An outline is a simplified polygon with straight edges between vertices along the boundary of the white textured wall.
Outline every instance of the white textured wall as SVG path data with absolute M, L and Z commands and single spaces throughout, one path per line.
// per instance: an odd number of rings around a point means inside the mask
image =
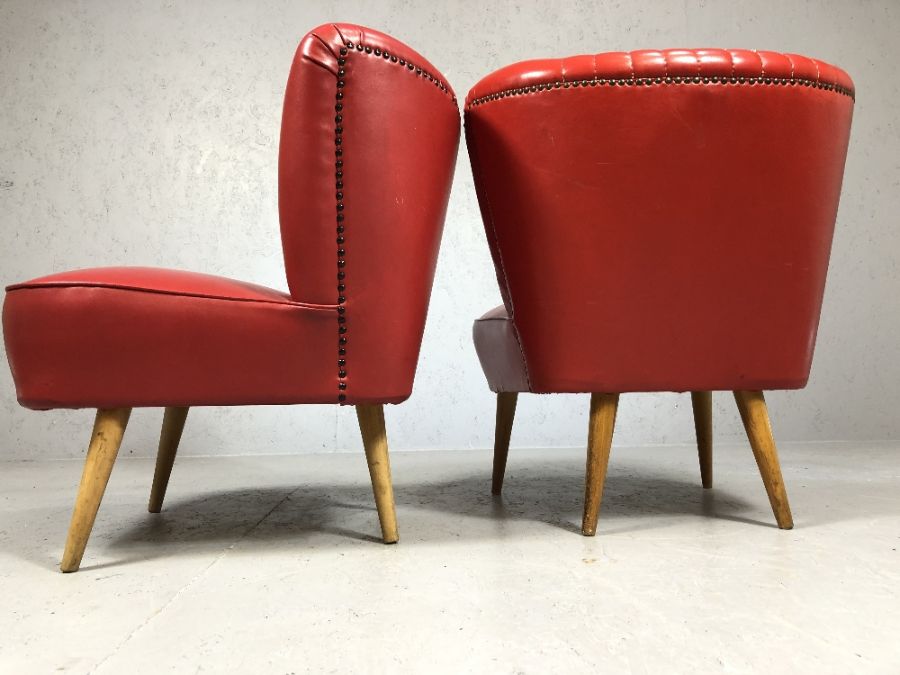
M 340 2 L 187 0 L 159 2 L 1 0 L 0 9 L 0 280 L 4 284 L 64 269 L 98 265 L 138 264 L 193 269 L 285 288 L 277 222 L 276 165 L 281 98 L 291 58 L 299 38 L 311 27 L 330 20 L 353 21 L 392 33 L 426 55 L 447 76 L 461 98 L 477 78 L 503 65 L 526 58 L 648 47 L 717 46 L 797 51 L 831 61 L 849 70 L 859 88 L 854 125 L 813 377 L 807 390 L 769 396 L 777 434 L 782 441 L 900 439 L 900 138 L 898 82 L 900 7 L 898 2 L 705 2 L 694 0 L 643 2 L 388 2 L 345 0 Z M 414 395 L 406 404 L 387 411 L 393 449 L 489 447 L 492 441 L 493 400 L 482 378 L 470 339 L 471 319 L 500 302 L 462 146 Z M 194 410 L 182 452 L 196 454 L 293 453 L 360 447 L 353 410 L 327 406 Z M 87 411 L 35 413 L 17 407 L 8 368 L 0 366 L 0 451 L 3 457 L 74 456 L 83 453 L 93 413 Z M 616 438 L 622 444 L 688 443 L 693 437 L 689 397 L 668 394 L 623 397 Z M 514 446 L 582 446 L 586 431 L 587 396 L 525 396 L 520 402 Z M 152 454 L 162 411 L 141 410 L 134 413 L 124 451 Z M 737 416 L 729 396 L 717 395 L 717 435 L 725 440 L 738 437 Z

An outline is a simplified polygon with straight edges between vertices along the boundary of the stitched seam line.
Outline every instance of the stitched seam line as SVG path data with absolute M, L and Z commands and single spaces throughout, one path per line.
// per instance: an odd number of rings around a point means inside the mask
M 344 162 L 343 133 L 346 65 L 349 47 L 342 47 L 339 52 L 336 88 L 334 140 L 335 144 L 335 184 L 336 218 L 337 270 L 337 304 L 338 340 L 337 371 L 338 403 L 343 404 L 347 398 L 346 391 L 348 386 L 346 365 L 347 325 L 346 307 L 345 238 L 344 190 L 343 173 Z
M 358 52 L 381 57 L 387 62 L 393 63 L 405 68 L 409 72 L 413 73 L 424 80 L 430 82 L 450 98 L 455 106 L 457 101 L 456 97 L 442 80 L 413 63 L 379 48 L 363 44 L 360 42 L 354 44 L 352 41 L 348 41 L 344 44 L 349 51 L 354 49 Z
M 509 302 L 508 320 L 512 327 L 514 336 L 518 345 L 528 388 L 531 392 L 531 381 L 527 362 L 521 342 L 518 335 L 513 318 L 515 314 L 514 304 L 504 265 L 503 258 L 497 235 L 493 213 L 487 193 L 484 193 L 484 199 L 494 243 L 494 247 L 496 251 L 500 269 L 499 271 L 503 278 L 503 282 Z M 466 130 L 471 136 L 473 141 L 469 147 L 469 151 L 472 156 L 473 173 L 481 174 L 481 165 L 478 159 L 477 142 L 474 138 L 475 132 L 473 128 L 467 125 Z
M 650 86 L 654 85 L 723 84 L 783 86 L 804 86 L 835 92 L 855 100 L 855 93 L 850 89 L 834 83 L 819 82 L 803 78 L 745 77 L 705 76 L 677 77 L 631 78 L 614 78 L 586 79 L 568 82 L 557 81 L 501 90 L 472 100 L 466 107 L 468 109 L 489 102 L 509 97 L 558 89 L 601 86 Z

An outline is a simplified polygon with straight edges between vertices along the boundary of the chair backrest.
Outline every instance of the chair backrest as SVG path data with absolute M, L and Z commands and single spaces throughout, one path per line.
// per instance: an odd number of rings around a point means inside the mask
M 842 70 L 803 56 L 760 51 L 710 49 L 613 53 L 516 64 L 488 76 L 473 88 L 466 101 L 466 134 L 478 196 L 503 298 L 518 335 L 533 391 L 637 391 L 798 388 L 807 382 L 817 329 L 849 136 L 854 94 L 851 80 Z
M 411 391 L 457 153 L 460 117 L 455 97 L 442 75 L 419 54 L 386 34 L 350 24 L 326 24 L 310 32 L 301 41 L 292 66 L 285 97 L 279 158 L 279 203 L 282 238 L 289 289 L 294 300 L 338 306 L 338 323 L 335 327 L 335 370 L 354 402 L 403 400 Z

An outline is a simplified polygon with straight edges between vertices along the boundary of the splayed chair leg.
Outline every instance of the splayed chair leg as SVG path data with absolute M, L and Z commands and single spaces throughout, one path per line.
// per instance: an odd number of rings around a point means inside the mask
M 356 406 L 356 410 L 364 446 L 384 543 L 395 543 L 399 539 L 391 474 L 383 410 L 383 404 L 361 404 Z
M 492 494 L 501 495 L 507 461 L 511 433 L 514 420 L 518 394 L 514 392 L 499 392 L 497 398 L 495 436 L 492 479 Z
M 790 530 L 793 526 L 793 522 L 765 400 L 762 391 L 735 391 L 734 396 L 762 478 L 779 528 Z
M 582 535 L 593 536 L 596 532 L 597 525 L 613 435 L 619 395 L 617 394 L 594 393 L 591 397 L 589 430 L 587 456 L 584 510 L 582 528 Z
M 161 432 L 155 471 L 151 491 L 148 508 L 151 513 L 159 513 L 161 509 L 189 409 L 188 407 L 166 407 Z
M 713 478 L 713 448 L 712 391 L 694 391 L 691 395 L 697 441 L 701 478 L 702 486 L 706 489 L 712 488 Z
M 71 520 L 60 569 L 64 572 L 74 572 L 78 570 L 124 434 L 131 412 L 131 408 L 98 409 Z

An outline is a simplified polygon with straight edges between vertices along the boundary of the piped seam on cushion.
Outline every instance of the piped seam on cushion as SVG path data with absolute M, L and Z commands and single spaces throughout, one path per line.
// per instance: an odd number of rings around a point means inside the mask
M 120 285 L 91 283 L 54 283 L 37 285 L 20 284 L 6 287 L 7 293 L 32 290 L 44 290 L 78 288 L 93 288 L 106 290 L 166 295 L 180 297 L 250 303 L 281 305 L 291 307 L 296 307 L 318 311 L 333 311 L 337 309 L 337 305 L 311 303 L 286 300 L 270 300 L 258 298 L 243 298 L 220 295 L 158 289 L 150 289 Z

